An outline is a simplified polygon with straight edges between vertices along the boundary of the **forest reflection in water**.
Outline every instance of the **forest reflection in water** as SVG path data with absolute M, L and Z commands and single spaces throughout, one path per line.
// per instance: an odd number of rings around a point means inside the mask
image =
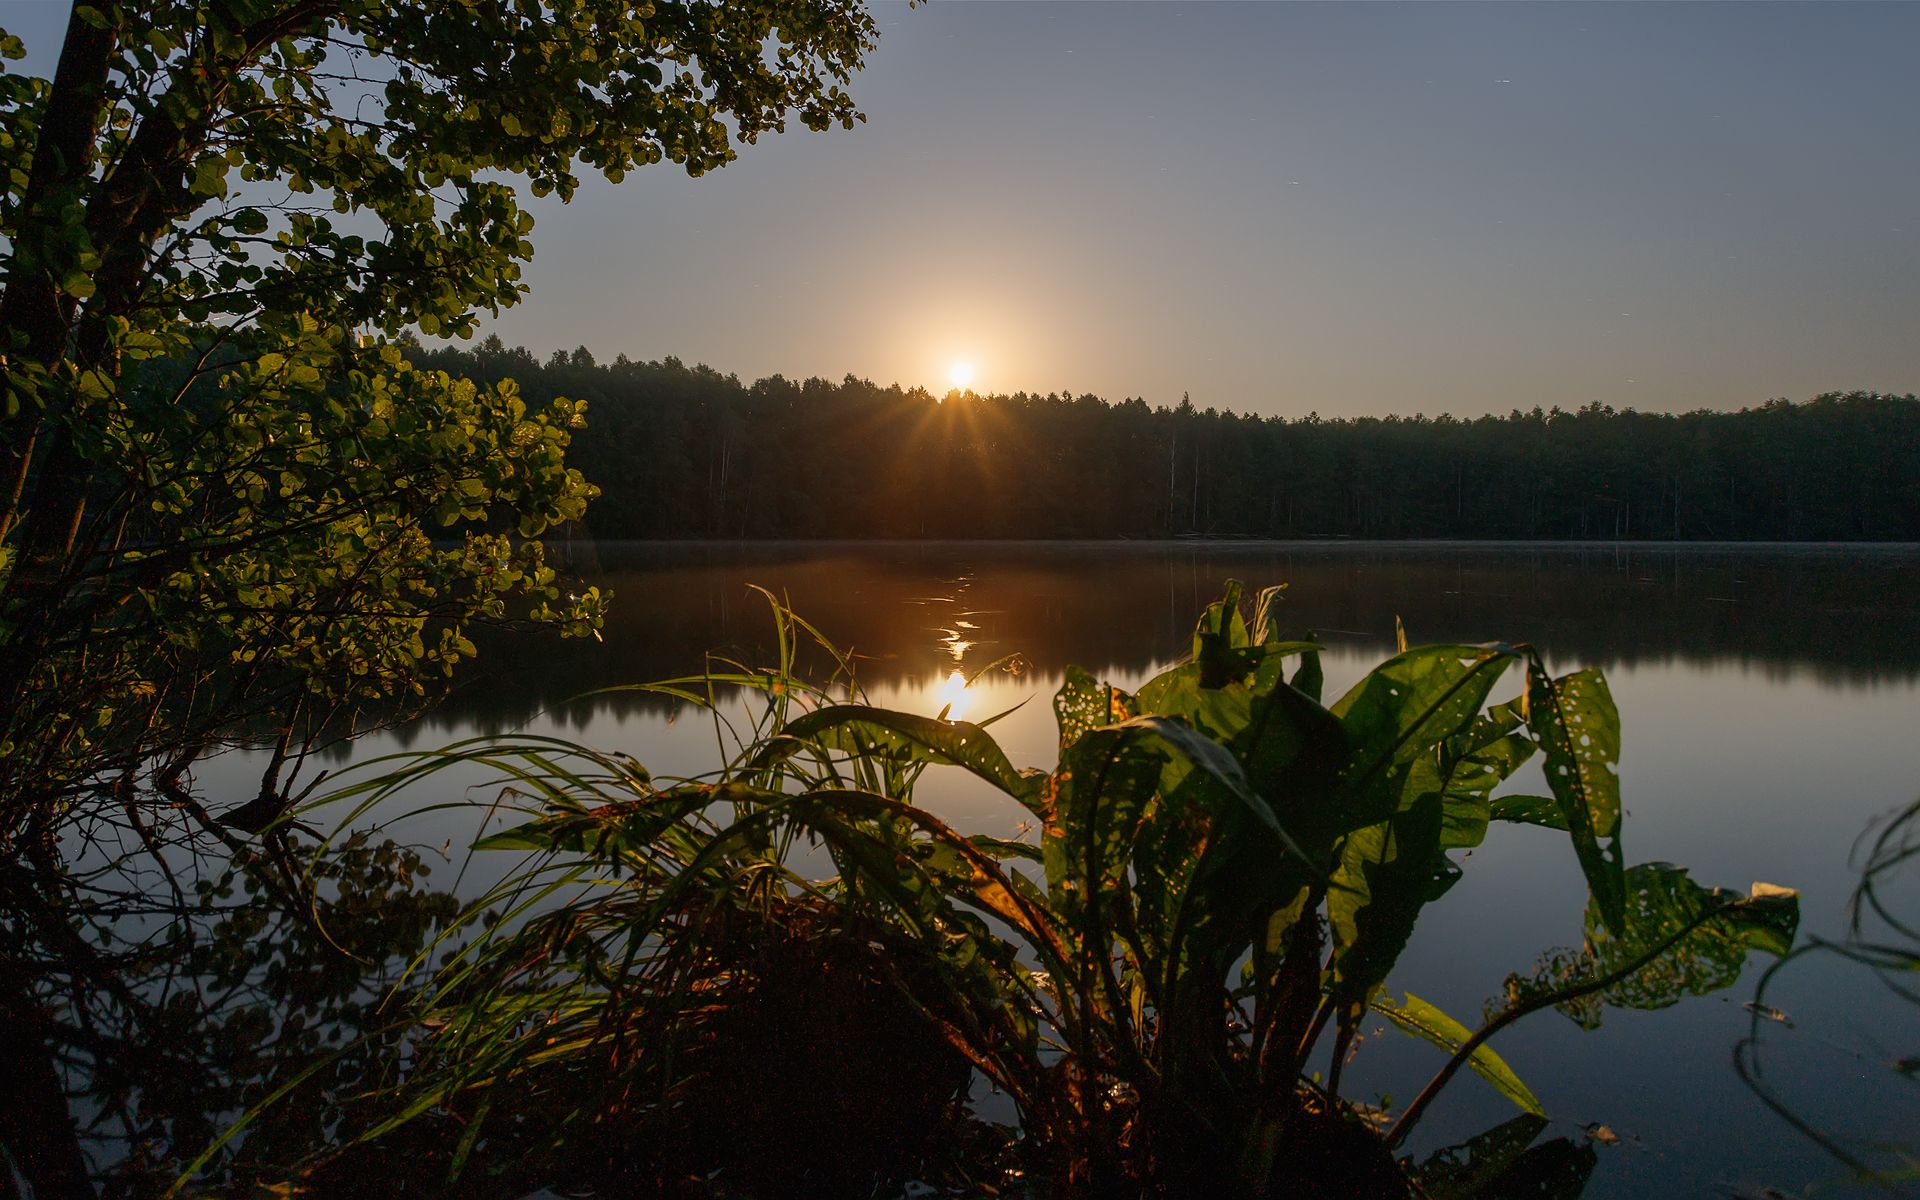
M 855 647 L 868 685 L 921 685 L 1017 652 L 1044 679 L 1074 663 L 1100 674 L 1133 675 L 1185 653 L 1195 614 L 1233 577 L 1255 586 L 1284 581 L 1298 631 L 1312 631 L 1332 648 L 1372 651 L 1392 644 L 1397 617 L 1416 641 L 1528 640 L 1562 661 L 1609 668 L 1676 663 L 1759 671 L 1764 678 L 1808 677 L 1826 686 L 1913 684 L 1920 672 L 1920 547 L 1893 545 L 1474 543 L 613 543 L 559 547 L 553 557 L 616 595 L 602 644 L 507 637 L 486 639 L 482 656 L 416 731 L 510 726 L 593 690 L 695 671 L 708 651 L 750 659 L 769 650 L 767 610 L 750 586 L 770 587 L 837 643 Z M 597 710 L 666 704 L 626 693 L 567 708 L 575 722 Z

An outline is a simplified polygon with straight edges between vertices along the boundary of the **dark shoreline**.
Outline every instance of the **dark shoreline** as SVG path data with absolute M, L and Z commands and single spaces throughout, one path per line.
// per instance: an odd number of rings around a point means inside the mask
M 1770 550 L 1806 548 L 1920 550 L 1920 540 L 1791 540 L 1380 538 L 1339 537 L 1279 539 L 1255 538 L 1173 538 L 1151 539 L 1109 538 L 651 538 L 601 537 L 589 534 L 562 539 L 549 539 L 551 545 L 596 544 L 659 547 L 750 547 L 754 546 L 859 547 L 1061 547 L 1174 549 L 1185 548 L 1251 548 L 1363 547 L 1544 549 L 1601 548 Z

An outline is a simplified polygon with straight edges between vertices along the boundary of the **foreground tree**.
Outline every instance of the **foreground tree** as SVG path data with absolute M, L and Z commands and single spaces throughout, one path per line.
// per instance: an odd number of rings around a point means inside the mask
M 419 695 L 471 649 L 469 622 L 515 620 L 592 632 L 602 599 L 592 591 L 565 595 L 534 538 L 581 515 L 594 490 L 563 458 L 582 407 L 563 399 L 530 409 L 507 381 L 486 386 L 408 365 L 393 340 L 410 331 L 459 336 L 520 296 L 532 222 L 515 187 L 569 198 L 588 167 L 615 181 L 637 166 L 667 160 L 697 176 L 794 117 L 815 130 L 858 118 L 843 86 L 872 45 L 872 21 L 852 0 L 764 0 L 747 3 L 374 3 L 357 0 L 76 4 L 53 79 L 0 75 L 0 516 L 0 866 L 9 918 L 0 957 L 0 1056 L 19 1085 L 0 1110 L 0 1141 L 41 1197 L 84 1188 L 77 1143 L 48 1119 L 60 1080 L 39 1046 L 62 1035 L 43 1003 L 49 964 L 74 965 L 33 929 L 61 926 L 78 903 L 66 849 L 75 820 L 120 819 L 148 839 L 155 791 L 209 829 L 189 768 L 212 748 L 247 740 L 275 747 L 245 827 L 270 821 L 292 785 L 288 773 L 324 726 Z M 19 60 L 21 42 L 0 34 L 0 54 Z

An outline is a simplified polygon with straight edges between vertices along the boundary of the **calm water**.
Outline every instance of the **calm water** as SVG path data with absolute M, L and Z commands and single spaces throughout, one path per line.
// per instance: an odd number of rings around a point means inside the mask
M 1330 698 L 1391 651 L 1396 615 L 1413 641 L 1531 641 L 1557 671 L 1603 667 L 1622 711 L 1627 861 L 1674 860 L 1703 882 L 1742 888 L 1760 879 L 1801 889 L 1806 932 L 1841 932 L 1856 840 L 1874 820 L 1920 793 L 1920 547 L 1688 547 L 1430 544 L 602 546 L 575 553 L 580 569 L 617 597 L 604 644 L 493 645 L 448 701 L 426 720 L 356 745 L 355 757 L 509 728 L 555 731 L 635 754 L 661 773 L 708 767 L 714 740 L 706 724 L 631 697 L 565 705 L 583 691 L 696 670 L 706 648 L 764 660 L 771 622 L 751 583 L 780 592 L 827 634 L 863 655 L 863 676 L 878 703 L 977 719 L 1025 703 L 995 728 L 1016 764 L 1051 766 L 1055 742 L 1048 697 L 1071 662 L 1132 688 L 1184 653 L 1195 616 L 1227 579 L 1286 584 L 1294 626 L 1324 640 Z M 1764 1109 L 1733 1072 L 1732 1047 L 1746 1031 L 1752 971 L 1738 989 L 1655 1013 L 1610 1012 L 1602 1030 L 1585 1034 L 1554 1012 L 1533 1015 L 1495 1044 L 1568 1131 L 1604 1122 L 1622 1141 L 1607 1148 L 1588 1196 L 1844 1194 L 1844 1171 Z M 1545 948 L 1577 941 L 1585 894 L 1564 834 L 1497 825 L 1452 893 L 1427 911 L 1394 981 L 1472 1023 L 1510 971 L 1524 971 Z M 1785 976 L 1770 999 L 1793 1023 L 1769 1025 L 1769 1077 L 1809 1120 L 1857 1142 L 1917 1142 L 1913 1087 L 1887 1064 L 1920 1051 L 1916 1014 L 1866 975 L 1810 960 Z M 1349 1068 L 1350 1094 L 1409 1098 L 1439 1061 L 1436 1051 L 1383 1031 Z M 1024 814 L 982 787 L 933 773 L 919 798 L 971 831 L 1011 835 Z M 1511 1115 L 1497 1095 L 1464 1075 L 1426 1122 L 1427 1145 L 1456 1141 Z M 1016 651 L 1030 664 L 1022 676 L 991 673 L 963 692 L 954 676 Z M 1545 790 L 1537 775 L 1521 775 L 1512 790 Z M 445 829 L 457 846 L 472 828 Z

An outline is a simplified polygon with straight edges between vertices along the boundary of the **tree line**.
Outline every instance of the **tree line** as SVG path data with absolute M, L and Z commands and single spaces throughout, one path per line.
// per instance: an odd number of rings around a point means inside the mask
M 595 536 L 642 538 L 1455 538 L 1617 540 L 1920 540 L 1920 403 L 1913 394 L 1827 393 L 1801 403 L 1780 399 L 1732 412 L 1651 413 L 1602 405 L 1516 409 L 1503 416 L 1265 417 L 1183 403 L 1172 408 L 1082 394 L 938 395 L 859 379 L 793 381 L 777 375 L 753 382 L 674 358 L 600 364 L 585 347 L 541 359 L 492 336 L 476 346 L 411 350 L 415 362 L 488 383 L 511 377 L 533 404 L 561 396 L 587 402 L 587 419 L 567 458 L 603 491 L 585 521 Z

